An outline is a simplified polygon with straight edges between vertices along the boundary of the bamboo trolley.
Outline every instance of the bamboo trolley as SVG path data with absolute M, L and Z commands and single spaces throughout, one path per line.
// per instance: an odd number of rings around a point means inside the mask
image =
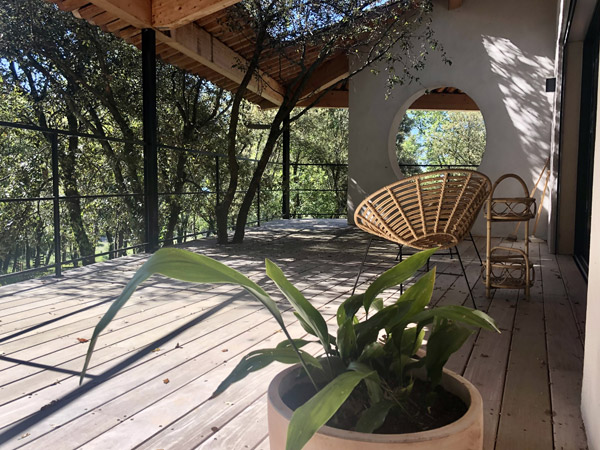
M 524 289 L 526 297 L 529 298 L 530 288 L 534 280 L 534 270 L 529 258 L 529 221 L 535 217 L 536 205 L 535 199 L 529 195 L 525 182 L 518 176 L 514 174 L 505 174 L 494 183 L 487 204 L 486 220 L 487 224 L 486 262 L 484 266 L 484 277 L 486 285 L 486 295 L 489 299 L 492 288 L 509 289 Z M 524 222 L 525 233 L 524 250 L 504 246 L 491 247 L 492 226 L 493 222 Z M 508 179 L 515 179 L 521 186 L 524 193 L 523 197 L 494 197 L 494 193 L 500 183 Z

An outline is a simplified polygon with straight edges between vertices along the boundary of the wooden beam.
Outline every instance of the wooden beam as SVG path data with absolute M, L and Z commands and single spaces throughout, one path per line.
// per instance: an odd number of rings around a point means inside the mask
M 194 23 L 189 24 L 171 31 L 170 35 L 157 31 L 157 41 L 162 42 L 186 55 L 238 84 L 242 82 L 245 72 L 239 67 L 244 65 L 245 59 L 205 30 Z M 282 103 L 285 90 L 279 83 L 264 72 L 259 71 L 258 76 L 253 78 L 247 88 L 265 99 L 277 105 Z
M 322 91 L 344 79 L 349 75 L 349 63 L 348 56 L 344 54 L 341 54 L 322 64 L 312 75 L 304 89 L 300 99 L 307 98 L 317 93 Z
M 341 90 L 332 90 L 332 91 L 325 93 L 319 101 L 314 107 L 319 108 L 348 108 L 349 104 L 349 92 Z M 310 105 L 313 99 L 311 98 L 307 98 L 297 103 L 297 106 L 301 107 Z M 265 102 L 260 104 L 262 109 L 274 109 L 276 106 Z
M 161 29 L 170 29 L 177 28 L 219 11 L 239 2 L 241 0 L 152 0 L 152 22 L 154 27 Z
M 448 0 L 448 9 L 451 10 L 459 8 L 462 6 L 463 0 Z
M 445 94 L 429 93 L 431 94 L 426 94 L 417 99 L 408 109 L 419 110 L 443 110 L 474 111 L 478 111 L 479 109 L 478 105 L 466 94 Z
M 152 7 L 151 0 L 90 0 L 91 3 L 120 19 L 124 20 L 130 24 L 138 28 L 150 28 L 152 25 Z

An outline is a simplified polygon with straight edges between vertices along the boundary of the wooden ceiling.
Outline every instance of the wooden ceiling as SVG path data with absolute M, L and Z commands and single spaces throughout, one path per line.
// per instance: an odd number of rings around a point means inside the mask
M 229 8 L 241 0 L 48 0 L 63 10 L 71 12 L 76 16 L 141 48 L 141 29 L 152 28 L 156 31 L 156 53 L 162 60 L 202 77 L 227 90 L 234 92 L 243 78 L 244 72 L 240 69 L 251 56 L 254 44 L 245 29 L 233 31 L 226 25 Z M 281 103 L 285 90 L 300 70 L 293 57 L 285 57 L 275 52 L 265 52 L 260 62 L 260 76 L 253 79 L 248 88 L 247 100 L 267 108 L 275 107 Z M 333 90 L 323 97 L 318 106 L 327 107 L 348 107 L 348 83 L 339 83 L 348 76 L 349 66 L 347 55 L 339 54 L 331 57 L 313 74 L 300 105 L 310 103 L 309 97 L 335 84 Z M 318 48 L 309 49 L 305 63 L 310 64 L 318 54 Z M 448 0 L 448 9 L 458 8 L 463 0 Z
M 478 105 L 465 92 L 453 87 L 443 87 L 431 90 L 417 99 L 408 109 L 417 110 L 432 110 L 455 111 L 479 111 Z

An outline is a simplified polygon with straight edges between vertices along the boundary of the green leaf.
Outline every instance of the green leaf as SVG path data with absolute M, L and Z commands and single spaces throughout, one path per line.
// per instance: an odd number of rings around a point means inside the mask
M 424 311 L 414 316 L 411 321 L 416 322 L 429 321 L 434 318 L 441 318 L 463 323 L 492 331 L 500 332 L 496 325 L 494 320 L 490 316 L 483 312 L 478 310 L 473 310 L 463 306 L 449 305 L 447 306 L 443 306 Z
M 371 304 L 371 309 L 373 309 L 377 312 L 382 310 L 384 307 L 383 299 L 381 298 L 376 298 Z
M 411 302 L 411 306 L 409 310 L 406 314 L 407 317 L 410 317 L 424 309 L 430 302 L 434 289 L 436 274 L 436 267 L 421 277 L 411 286 L 403 294 L 398 301 L 401 302 Z
M 292 348 L 293 350 L 293 344 L 295 344 L 296 348 L 300 348 L 312 342 L 301 339 L 293 339 L 291 342 L 288 338 L 278 344 L 278 345 L 275 347 L 279 349 L 284 348 Z M 315 342 L 317 341 L 312 341 Z
M 413 351 L 417 337 L 417 329 L 418 328 L 414 327 L 404 329 L 401 335 L 400 344 L 400 353 L 410 356 L 414 355 Z
M 365 382 L 370 400 L 372 404 L 377 403 L 381 400 L 383 393 L 381 385 L 381 380 L 378 373 L 374 369 L 368 365 L 357 361 L 352 361 L 348 366 L 348 370 L 353 370 L 365 375 L 366 375 L 363 381 Z
M 385 272 L 372 283 L 364 294 L 363 304 L 365 311 L 369 310 L 372 302 L 380 293 L 386 289 L 397 286 L 405 281 L 413 275 L 416 271 L 422 267 L 437 249 L 437 248 L 416 253 Z
M 336 340 L 340 357 L 344 361 L 348 361 L 351 357 L 357 353 L 356 342 L 356 337 L 353 320 L 350 316 L 338 329 L 337 340 Z
M 372 433 L 382 426 L 391 408 L 395 406 L 395 402 L 384 399 L 373 405 L 362 413 L 356 425 L 355 429 L 357 432 Z
M 464 327 L 445 321 L 443 324 L 433 329 L 427 341 L 427 350 L 425 358 L 425 365 L 427 369 L 428 376 L 434 386 L 438 385 L 441 381 L 443 368 L 450 356 L 460 348 L 473 332 L 473 331 Z
M 404 314 L 399 314 L 386 325 L 386 329 L 393 334 L 393 330 L 397 328 L 402 331 L 416 314 L 422 312 L 429 303 L 431 299 L 435 283 L 435 268 L 419 279 L 413 285 L 409 287 L 399 299 L 397 303 L 409 306 Z
M 276 304 L 265 291 L 249 279 L 237 271 L 208 257 L 181 249 L 171 248 L 163 248 L 154 253 L 137 271 L 119 296 L 112 304 L 96 326 L 92 335 L 81 374 L 80 379 L 80 385 L 83 380 L 99 335 L 108 325 L 128 300 L 139 285 L 153 274 L 161 274 L 174 279 L 199 283 L 222 283 L 239 285 L 251 294 L 267 308 L 287 335 L 287 330 Z
M 404 316 L 410 307 L 410 303 L 395 303 L 395 304 L 385 307 L 380 311 L 366 321 L 360 323 L 355 326 L 357 339 L 357 348 L 359 352 L 367 345 L 378 340 L 379 332 L 383 329 L 388 329 L 390 325 L 399 322 Z
M 363 304 L 364 292 L 350 297 L 343 302 L 339 307 L 337 311 L 337 323 L 339 327 L 345 322 L 348 317 L 354 317 Z
M 301 450 L 310 439 L 335 413 L 346 400 L 358 384 L 365 378 L 371 375 L 374 371 L 366 374 L 355 371 L 350 371 L 342 373 L 338 376 L 293 413 L 288 429 L 286 446 L 286 450 Z
M 373 342 L 373 343 L 366 345 L 363 350 L 358 359 L 359 362 L 367 363 L 372 360 L 376 360 L 383 357 L 384 353 L 384 347 L 382 343 L 378 342 Z
M 266 273 L 275 283 L 279 289 L 294 308 L 300 317 L 302 317 L 304 324 L 312 329 L 321 342 L 326 352 L 330 351 L 329 335 L 326 322 L 319 312 L 302 294 L 299 290 L 288 281 L 281 269 L 268 259 L 266 259 Z
M 294 315 L 297 319 L 304 330 L 304 331 L 313 336 L 318 337 L 316 334 L 315 330 L 308 324 L 298 312 L 294 311 L 293 313 Z
M 292 347 L 280 348 L 256 350 L 246 355 L 242 359 L 225 380 L 224 379 L 210 397 L 213 398 L 217 396 L 227 389 L 233 383 L 241 380 L 251 373 L 261 369 L 276 361 L 285 364 L 295 364 L 301 362 L 298 353 Z M 306 363 L 321 370 L 322 368 L 320 362 L 311 355 L 299 349 L 299 352 Z

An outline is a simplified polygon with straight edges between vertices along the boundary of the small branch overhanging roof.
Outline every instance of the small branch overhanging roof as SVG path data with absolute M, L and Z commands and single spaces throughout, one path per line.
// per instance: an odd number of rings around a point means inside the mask
M 62 10 L 72 12 L 75 16 L 119 37 L 141 49 L 141 29 L 152 28 L 156 30 L 156 53 L 164 62 L 175 65 L 190 73 L 196 74 L 229 91 L 235 92 L 245 73 L 240 69 L 251 56 L 254 49 L 254 44 L 247 30 L 234 30 L 227 25 L 229 9 L 241 0 L 49 0 Z M 291 58 L 283 58 L 280 52 L 264 52 L 259 65 L 261 74 L 250 82 L 246 99 L 267 108 L 280 104 L 287 85 L 293 80 L 301 69 Z M 330 57 L 313 76 L 307 92 L 317 92 L 339 82 L 349 74 L 348 57 L 339 53 Z M 348 107 L 348 92 L 345 85 L 331 91 L 321 99 L 320 106 Z M 307 54 L 307 64 L 317 57 L 320 48 L 314 46 Z

